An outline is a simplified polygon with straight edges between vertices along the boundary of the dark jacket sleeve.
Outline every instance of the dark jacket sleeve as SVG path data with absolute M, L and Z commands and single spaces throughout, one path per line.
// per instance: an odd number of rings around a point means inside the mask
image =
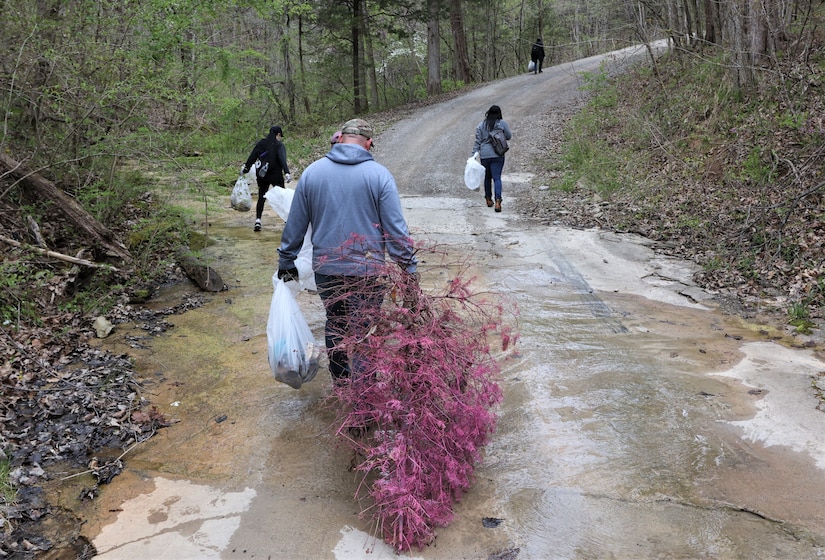
M 287 161 L 285 145 L 281 142 L 279 142 L 278 147 L 278 157 L 284 174 L 288 174 L 290 173 Z
M 251 169 L 254 163 L 260 156 L 263 151 L 265 151 L 266 141 L 265 139 L 260 139 L 255 145 L 253 149 L 245 163 L 244 167 L 247 171 Z

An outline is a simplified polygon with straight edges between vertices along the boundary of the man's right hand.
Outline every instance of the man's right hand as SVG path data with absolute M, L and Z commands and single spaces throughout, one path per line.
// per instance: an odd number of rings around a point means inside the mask
M 297 268 L 292 268 L 286 269 L 279 269 L 277 273 L 277 277 L 285 282 L 293 281 L 293 280 L 297 281 L 299 277 Z

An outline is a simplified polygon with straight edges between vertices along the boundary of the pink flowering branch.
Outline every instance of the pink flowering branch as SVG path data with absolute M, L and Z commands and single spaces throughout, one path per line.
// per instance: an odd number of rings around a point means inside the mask
M 362 476 L 355 498 L 368 494 L 371 503 L 361 513 L 374 521 L 385 541 L 400 551 L 429 544 L 435 537 L 435 528 L 448 525 L 453 519 L 453 505 L 472 485 L 475 465 L 481 460 L 482 450 L 495 430 L 497 417 L 494 410 L 503 397 L 497 381 L 500 369 L 492 354 L 492 345 L 504 351 L 514 345 L 518 338 L 510 325 L 517 317 L 517 311 L 507 308 L 496 296 L 472 291 L 473 278 L 466 278 L 469 267 L 460 263 L 428 264 L 424 279 L 441 270 L 453 275 L 440 290 L 423 291 L 414 277 L 390 263 L 379 270 L 388 292 L 381 308 L 361 310 L 354 322 L 370 326 L 366 334 L 345 336 L 342 345 L 351 357 L 358 356 L 358 366 L 349 381 L 336 386 L 330 402 L 337 412 L 336 433 L 359 459 L 355 468 Z M 438 251 L 426 250 L 427 261 L 437 261 Z M 419 262 L 426 252 L 417 247 Z M 350 291 L 363 289 L 354 282 Z

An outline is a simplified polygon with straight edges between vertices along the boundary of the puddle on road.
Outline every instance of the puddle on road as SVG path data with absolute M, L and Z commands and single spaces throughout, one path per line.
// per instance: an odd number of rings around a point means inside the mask
M 476 484 L 457 506 L 455 522 L 438 532 L 437 542 L 412 558 L 487 558 L 499 552 L 513 558 L 754 558 L 769 550 L 774 558 L 813 558 L 824 555 L 825 520 L 820 505 L 825 483 L 812 455 L 781 446 L 781 432 L 766 442 L 751 422 L 777 390 L 771 385 L 752 391 L 759 382 L 738 370 L 750 349 L 737 338 L 781 348 L 745 325 L 695 305 L 679 306 L 643 298 L 629 291 L 597 293 L 527 243 L 454 232 L 455 238 L 474 251 L 486 286 L 511 298 L 521 308 L 519 353 L 501 355 L 504 401 L 498 430 L 477 473 Z M 207 251 L 230 290 L 209 296 L 205 306 L 168 319 L 175 327 L 136 354 L 138 366 L 153 382 L 147 385 L 148 398 L 176 423 L 126 455 L 126 469 L 90 504 L 81 505 L 85 534 L 113 558 L 135 557 L 129 550 L 169 552 L 199 550 L 216 558 L 391 558 L 367 521 L 359 520 L 355 475 L 347 470 L 351 458 L 337 448 L 329 428 L 334 416 L 321 405 L 330 388 L 325 372 L 298 392 L 273 380 L 266 361 L 266 324 L 280 228 L 274 227 L 254 235 L 242 215 L 232 214 L 225 222 L 215 221 L 210 232 L 221 241 Z M 324 314 L 317 295 L 302 293 L 298 299 L 316 336 L 320 336 Z M 802 376 L 819 362 L 813 359 L 793 364 Z M 175 304 L 180 292 L 170 290 L 157 304 Z M 117 332 L 103 343 L 117 349 L 124 332 Z M 182 487 L 205 497 L 190 504 Z M 482 526 L 485 517 L 502 520 L 494 529 Z M 203 506 L 233 503 L 225 512 Z M 768 357 L 754 354 L 763 370 Z
M 107 525 L 97 536 L 94 542 L 101 560 L 124 558 L 146 558 L 146 541 L 151 538 L 168 552 L 162 558 L 196 558 L 204 560 L 220 557 L 221 552 L 226 549 L 241 520 L 240 513 L 247 511 L 256 492 L 249 488 L 239 492 L 225 492 L 219 489 L 182 480 L 174 481 L 157 476 L 153 480 L 154 488 L 152 493 L 140 495 L 123 503 L 119 522 L 129 527 L 129 541 L 124 540 L 124 536 L 118 525 Z M 163 502 L 159 504 L 154 498 L 155 494 L 164 496 Z M 188 530 L 181 532 L 180 528 L 188 526 Z M 154 560 L 161 560 L 159 556 L 153 555 Z

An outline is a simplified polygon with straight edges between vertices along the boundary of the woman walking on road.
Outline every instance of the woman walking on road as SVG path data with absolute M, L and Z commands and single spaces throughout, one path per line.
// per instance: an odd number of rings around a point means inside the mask
M 473 153 L 479 152 L 481 163 L 485 167 L 484 187 L 486 203 L 489 208 L 495 206 L 495 212 L 501 212 L 502 194 L 502 188 L 501 175 L 505 160 L 504 155 L 498 155 L 493 146 L 491 136 L 492 131 L 497 129 L 502 130 L 507 141 L 512 138 L 512 134 L 507 123 L 503 120 L 501 108 L 497 105 L 492 105 L 485 115 L 485 119 L 480 122 L 476 128 Z M 495 203 L 492 196 L 495 195 Z

